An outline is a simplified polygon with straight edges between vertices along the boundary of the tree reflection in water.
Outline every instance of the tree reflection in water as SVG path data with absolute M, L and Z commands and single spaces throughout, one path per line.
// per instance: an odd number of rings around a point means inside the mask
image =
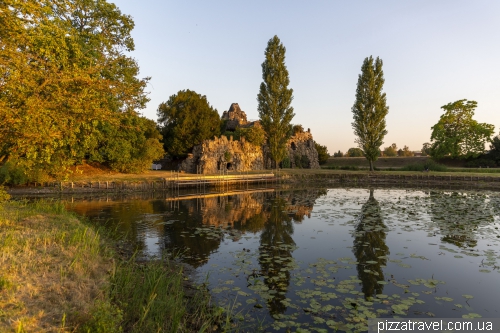
M 358 276 L 362 283 L 362 290 L 366 298 L 374 296 L 383 292 L 383 284 L 379 284 L 378 281 L 384 281 L 384 276 L 383 271 L 381 266 L 385 266 L 387 261 L 387 256 L 389 253 L 389 249 L 385 242 L 386 234 L 386 227 L 383 222 L 380 206 L 378 202 L 374 197 L 374 190 L 370 188 L 370 195 L 368 201 L 362 206 L 359 221 L 356 226 L 355 231 L 353 252 L 358 262 L 357 267 Z
M 269 297 L 267 301 L 268 308 L 271 315 L 282 313 L 286 312 L 287 306 L 283 304 L 290 281 L 290 273 L 287 267 L 293 264 L 292 250 L 294 249 L 295 243 L 291 236 L 294 230 L 292 217 L 288 215 L 286 209 L 287 205 L 287 201 L 277 195 L 275 198 L 266 202 L 266 209 L 269 213 L 269 217 L 265 224 L 260 237 L 259 258 L 259 262 L 261 269 L 261 273 L 264 278 L 264 282 L 269 289 Z

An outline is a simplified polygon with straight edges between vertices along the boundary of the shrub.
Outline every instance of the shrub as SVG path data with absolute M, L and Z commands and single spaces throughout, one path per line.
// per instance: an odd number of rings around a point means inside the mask
M 292 129 L 293 131 L 293 135 L 300 133 L 303 133 L 304 131 L 304 129 L 302 125 L 298 124 L 297 125 L 293 125 Z
M 300 155 L 296 154 L 294 156 L 294 163 L 296 168 L 302 168 L 301 157 Z
M 226 162 L 230 162 L 231 161 L 232 155 L 229 151 L 225 151 L 224 156 L 224 158 Z
M 477 159 L 471 160 L 466 163 L 466 167 L 470 168 L 489 167 L 494 167 L 496 166 L 496 162 L 494 160 L 485 158 L 481 158 Z
M 301 166 L 304 168 L 309 168 L 310 166 L 310 161 L 308 157 L 309 156 L 303 155 L 302 155 L 300 159 L 301 163 Z
M 343 151 L 342 153 L 339 149 L 339 151 L 333 154 L 333 157 L 344 157 Z
M 286 157 L 285 157 L 281 163 L 283 169 L 284 168 L 290 168 L 291 166 L 291 162 L 288 156 Z
M 11 162 L 6 162 L 0 169 L 0 184 L 20 185 L 28 183 L 28 178 L 22 167 L 18 166 Z
M 350 148 L 347 153 L 346 156 L 349 157 L 362 157 L 364 156 L 363 151 L 359 148 Z
M 265 140 L 265 133 L 261 125 L 255 125 L 249 128 L 241 129 L 241 136 L 245 137 L 246 140 L 251 143 L 257 146 L 261 146 L 264 144 Z
M 2 186 L 0 186 L 0 202 L 2 202 L 6 201 L 10 199 L 10 195 L 6 192 L 4 187 Z M 0 289 L 1 291 L 1 287 Z
M 325 164 L 328 160 L 329 156 L 328 151 L 326 146 L 323 146 L 314 141 L 315 147 L 317 151 L 318 155 L 318 160 L 320 165 Z
M 385 147 L 383 151 L 383 155 L 387 157 L 394 157 L 398 155 L 398 149 L 396 144 L 394 142 L 391 146 L 387 147 Z
M 427 171 L 425 170 L 432 171 L 438 171 L 442 172 L 447 171 L 447 167 L 432 160 L 428 160 L 424 163 L 416 163 L 405 166 L 400 169 L 403 171 Z

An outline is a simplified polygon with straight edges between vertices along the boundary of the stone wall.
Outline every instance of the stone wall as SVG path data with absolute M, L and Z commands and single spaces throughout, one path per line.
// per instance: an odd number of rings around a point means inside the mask
M 197 166 L 200 166 L 200 172 L 204 174 L 211 174 L 216 173 L 222 169 L 227 170 L 244 171 L 264 169 L 263 160 L 262 148 L 247 142 L 243 139 L 239 141 L 233 140 L 222 135 L 220 138 L 214 138 L 214 140 L 206 140 L 200 145 L 194 147 L 193 152 L 181 165 L 181 170 L 191 173 L 197 173 Z

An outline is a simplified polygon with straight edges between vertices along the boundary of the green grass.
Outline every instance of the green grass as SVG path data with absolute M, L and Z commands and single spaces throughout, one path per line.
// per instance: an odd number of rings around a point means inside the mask
M 123 324 L 126 332 L 166 332 L 209 331 L 219 320 L 219 314 L 217 308 L 212 306 L 209 295 L 202 288 L 198 289 L 188 303 L 183 287 L 184 277 L 181 267 L 174 265 L 167 259 L 152 261 L 147 264 L 141 265 L 136 264 L 133 258 L 126 262 L 122 262 L 117 268 L 111 279 L 110 297 L 123 311 Z
M 120 260 L 114 253 L 111 237 L 107 237 L 107 232 L 66 211 L 62 203 L 56 201 L 16 202 L 7 201 L 0 204 L 0 294 L 0 332 L 32 332 L 43 331 L 99 333 L 112 332 L 199 332 L 210 331 L 223 320 L 221 309 L 213 305 L 209 294 L 204 288 L 193 286 L 193 292 L 186 298 L 185 278 L 181 267 L 166 259 L 137 264 L 134 259 Z

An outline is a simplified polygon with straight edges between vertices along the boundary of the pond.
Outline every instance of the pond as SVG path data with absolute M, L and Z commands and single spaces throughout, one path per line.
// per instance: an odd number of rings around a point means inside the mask
M 231 311 L 241 323 L 240 330 L 296 331 L 325 332 L 337 329 L 344 331 L 365 331 L 367 318 L 407 317 L 412 318 L 500 318 L 500 193 L 492 191 L 379 188 L 317 188 L 296 190 L 278 190 L 274 189 L 178 198 L 165 196 L 124 200 L 81 200 L 69 205 L 71 209 L 124 234 L 137 245 L 144 256 L 158 256 L 165 252 L 177 255 L 180 261 L 193 267 L 197 283 L 205 283 L 220 305 Z

